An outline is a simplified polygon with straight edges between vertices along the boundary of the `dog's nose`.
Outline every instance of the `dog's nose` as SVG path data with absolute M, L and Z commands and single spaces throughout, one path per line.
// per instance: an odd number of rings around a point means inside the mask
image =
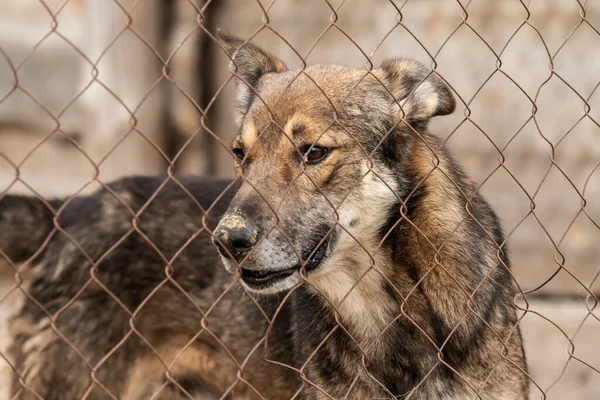
M 232 256 L 238 261 L 249 252 L 258 241 L 258 229 L 250 222 L 238 216 L 233 216 L 223 218 L 213 233 L 214 238 L 213 241 L 217 247 L 221 255 L 228 258 Z

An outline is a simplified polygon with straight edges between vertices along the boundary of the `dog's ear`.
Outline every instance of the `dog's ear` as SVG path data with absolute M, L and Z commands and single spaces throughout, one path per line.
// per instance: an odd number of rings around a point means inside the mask
M 451 91 L 441 78 L 418 62 L 407 59 L 391 59 L 383 62 L 376 73 L 401 107 L 405 121 L 412 123 L 425 121 L 437 115 L 444 115 L 452 113 L 455 108 L 455 100 Z
M 238 116 L 242 116 L 246 114 L 254 98 L 260 78 L 267 73 L 276 73 L 286 71 L 287 67 L 282 61 L 253 44 L 234 36 L 223 30 L 219 29 L 217 32 L 217 37 L 221 43 L 224 49 L 232 61 L 230 65 L 231 71 L 237 74 L 237 88 L 236 103 Z

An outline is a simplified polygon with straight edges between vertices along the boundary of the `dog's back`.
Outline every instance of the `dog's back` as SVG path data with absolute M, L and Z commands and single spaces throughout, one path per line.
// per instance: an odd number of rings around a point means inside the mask
M 266 333 L 268 322 L 259 307 L 241 292 L 233 277 L 222 271 L 209 234 L 237 188 L 227 181 L 184 179 L 177 183 L 158 178 L 127 178 L 93 195 L 62 202 L 50 202 L 59 213 L 54 224 L 54 213 L 45 202 L 35 198 L 7 195 L 0 202 L 0 247 L 13 262 L 30 261 L 35 271 L 35 278 L 25 289 L 28 295 L 10 323 L 11 347 L 8 352 L 19 375 L 15 374 L 12 394 L 18 398 L 73 399 L 89 394 L 93 398 L 145 399 L 161 388 L 161 398 L 207 398 L 211 393 L 220 398 L 223 387 L 230 387 L 236 396 L 252 392 L 251 385 L 263 391 L 268 383 L 269 391 L 277 388 L 277 381 L 271 384 L 269 374 L 286 374 L 285 368 L 274 368 L 273 364 L 256 366 L 249 374 L 250 386 L 237 380 L 238 367 L 248 356 L 250 365 L 262 357 L 262 348 L 254 349 Z M 268 347 L 276 360 L 284 356 L 277 351 L 276 342 Z M 271 314 L 276 304 L 260 304 L 266 314 Z M 293 384 L 281 390 L 293 393 Z M 277 318 L 285 325 L 285 314 Z

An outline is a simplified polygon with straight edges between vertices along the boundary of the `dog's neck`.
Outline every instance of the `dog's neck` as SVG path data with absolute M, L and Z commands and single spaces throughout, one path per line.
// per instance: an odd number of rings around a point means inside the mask
M 333 368 L 348 379 L 337 382 L 330 389 L 335 396 L 343 397 L 353 384 L 360 394 L 352 398 L 368 398 L 389 394 L 379 386 L 364 377 L 365 366 L 377 379 L 384 377 L 383 385 L 396 393 L 405 393 L 415 386 L 421 378 L 420 371 L 431 370 L 437 361 L 432 346 L 426 338 L 433 335 L 428 329 L 427 323 L 420 318 L 429 314 L 414 307 L 428 307 L 427 302 L 420 291 L 416 291 L 406 304 L 396 287 L 415 287 L 406 275 L 394 273 L 403 267 L 393 264 L 390 246 L 380 247 L 371 259 L 361 246 L 350 246 L 336 253 L 328 261 L 334 261 L 338 268 L 335 272 L 309 275 L 309 283 L 299 290 L 300 295 L 295 298 L 295 309 L 293 313 L 295 319 L 294 332 L 301 362 L 312 359 L 311 370 L 316 375 L 309 375 L 309 379 L 317 379 L 317 384 L 328 384 L 318 381 L 319 377 L 327 376 L 329 370 Z M 355 385 L 358 376 L 362 376 L 360 385 Z M 424 336 L 419 327 L 427 330 Z M 405 357 L 412 352 L 416 357 Z M 406 374 L 400 374 L 401 370 L 411 372 Z M 406 350 L 407 345 L 411 347 L 411 352 Z M 394 375 L 386 375 L 395 370 Z
M 372 259 L 360 246 L 352 246 L 345 249 L 338 249 L 328 261 L 336 266 L 336 270 L 328 273 L 317 274 L 308 278 L 309 283 L 308 288 L 310 292 L 321 297 L 337 316 L 343 324 L 347 324 L 349 329 L 356 333 L 358 342 L 368 341 L 376 339 L 387 324 L 391 322 L 391 316 L 396 306 L 390 296 L 383 291 L 387 277 L 391 268 L 387 255 L 376 254 Z
M 338 316 L 360 338 L 359 342 L 375 340 L 378 336 L 393 319 L 392 315 L 397 306 L 383 288 L 391 283 L 387 281 L 393 272 L 390 249 L 382 247 L 381 228 L 387 224 L 391 208 L 397 207 L 398 202 L 395 178 L 391 171 L 385 167 L 374 168 L 365 163 L 361 185 L 355 188 L 338 210 L 339 219 L 336 238 L 333 251 L 318 269 L 307 277 L 309 290 L 315 294 L 320 295 Z

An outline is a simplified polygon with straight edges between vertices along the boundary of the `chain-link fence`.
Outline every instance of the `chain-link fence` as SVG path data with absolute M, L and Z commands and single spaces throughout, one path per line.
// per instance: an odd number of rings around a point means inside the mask
M 32 0 L 0 3 L 0 230 L 0 322 L 0 398 L 347 398 L 421 396 L 433 393 L 451 398 L 514 398 L 521 375 L 530 389 L 530 398 L 596 399 L 600 394 L 600 323 L 597 312 L 600 204 L 598 125 L 600 70 L 600 4 L 580 1 L 404 1 L 314 0 L 236 1 Z M 241 281 L 264 287 L 266 264 L 284 265 L 293 257 L 299 264 L 281 283 L 300 277 L 290 290 L 269 297 L 242 289 Z M 380 126 L 372 108 L 385 96 L 394 96 L 399 118 Z M 239 225 L 260 233 L 247 253 L 230 237 Z M 455 112 L 432 119 L 426 134 L 423 117 L 444 113 L 444 86 L 456 100 Z M 238 184 L 220 180 L 203 181 L 183 175 L 235 177 L 234 164 L 244 183 L 234 198 Z M 381 63 L 395 57 L 411 57 L 429 68 L 419 75 L 410 65 Z M 217 41 L 216 28 L 225 28 L 243 39 L 242 43 Z M 497 223 L 479 199 L 480 194 L 498 215 L 505 236 L 493 231 Z M 354 66 L 356 70 L 309 67 L 323 63 Z M 235 273 L 225 273 L 214 241 Z M 521 333 L 528 367 L 518 364 Z M 152 175 L 156 178 L 113 181 L 130 175 Z M 252 42 L 274 56 L 258 52 Z M 359 133 L 371 129 L 373 139 Z M 424 260 L 409 262 L 415 253 Z

